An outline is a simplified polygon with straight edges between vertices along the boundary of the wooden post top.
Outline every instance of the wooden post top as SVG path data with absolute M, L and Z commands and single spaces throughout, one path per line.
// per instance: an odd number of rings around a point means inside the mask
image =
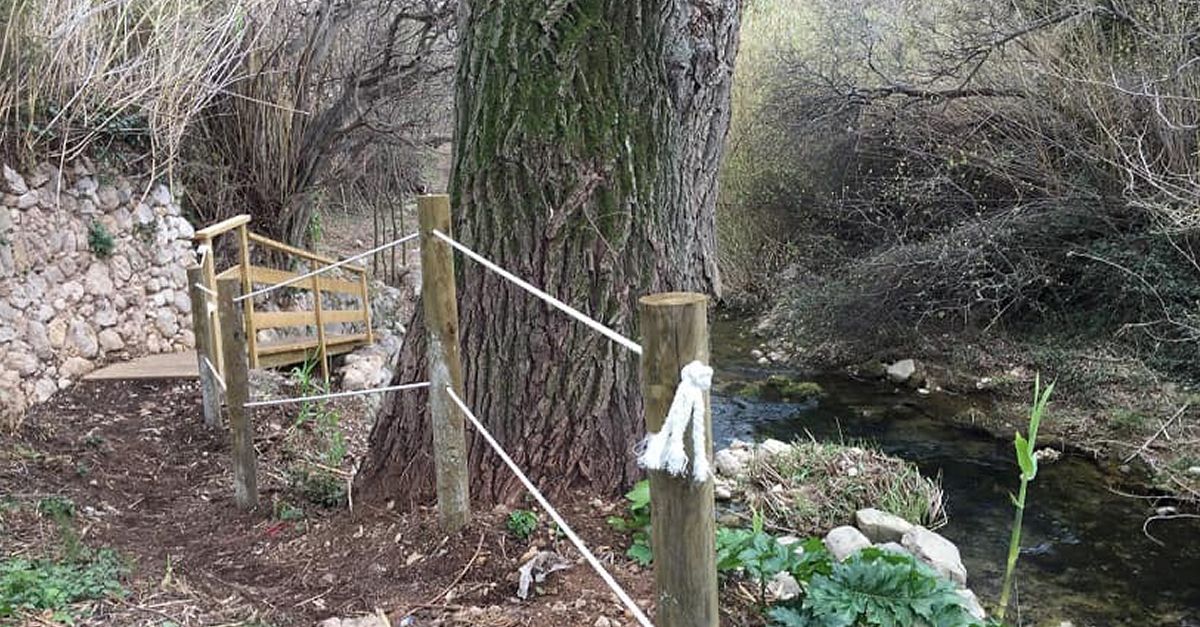
M 704 294 L 693 292 L 664 292 L 662 293 L 656 293 L 643 296 L 639 299 L 639 303 L 648 307 L 664 307 L 690 305 L 700 302 L 707 302 L 709 297 Z

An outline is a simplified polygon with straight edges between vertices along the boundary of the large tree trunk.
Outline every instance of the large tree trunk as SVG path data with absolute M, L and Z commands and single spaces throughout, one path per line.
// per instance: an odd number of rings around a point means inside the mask
M 641 294 L 668 290 L 717 291 L 714 214 L 718 170 L 729 119 L 729 96 L 741 0 L 470 0 L 461 5 L 455 148 L 451 188 L 456 238 L 520 276 L 630 337 L 636 337 L 635 304 Z M 643 433 L 637 357 L 466 259 L 459 258 L 459 295 L 466 401 L 533 480 L 554 494 L 581 484 L 607 492 L 630 484 L 637 474 L 632 449 Z M 434 476 L 425 394 L 408 392 L 390 398 L 376 424 L 359 482 L 365 495 L 408 502 L 429 495 Z M 520 486 L 480 438 L 471 437 L 469 463 L 473 496 L 484 501 L 507 500 Z M 424 332 L 419 312 L 409 330 L 396 381 L 425 380 Z

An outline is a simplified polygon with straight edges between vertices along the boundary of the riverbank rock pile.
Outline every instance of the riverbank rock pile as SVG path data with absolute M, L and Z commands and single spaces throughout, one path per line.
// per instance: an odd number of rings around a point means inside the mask
M 855 513 L 855 526 L 845 525 L 830 530 L 823 539 L 826 548 L 835 559 L 842 561 L 865 548 L 873 546 L 882 550 L 909 554 L 929 566 L 942 577 L 951 581 L 958 587 L 958 594 L 963 597 L 966 607 L 975 618 L 983 620 L 986 615 L 975 593 L 966 587 L 967 573 L 956 545 L 938 533 L 911 523 L 900 517 L 874 508 L 864 508 Z
M 182 350 L 195 345 L 190 322 L 191 304 L 186 285 L 186 266 L 194 262 L 191 239 L 194 233 L 166 185 L 149 184 L 96 168 L 83 158 L 60 171 L 54 164 L 43 163 L 23 174 L 3 165 L 0 193 L 0 423 L 16 423 L 31 404 L 42 401 L 104 363 L 146 354 Z

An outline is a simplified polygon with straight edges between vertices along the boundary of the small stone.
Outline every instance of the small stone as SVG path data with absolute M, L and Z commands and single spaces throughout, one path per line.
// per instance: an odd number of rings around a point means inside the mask
M 95 296 L 107 296 L 112 294 L 114 285 L 109 275 L 109 271 L 107 265 L 103 262 L 95 262 L 89 268 L 85 276 L 84 282 L 84 286 L 87 292 Z
M 134 214 L 134 219 L 137 224 L 144 225 L 153 223 L 156 219 L 156 215 L 151 207 L 148 206 L 143 203 L 139 203 L 135 209 Z
M 950 541 L 939 534 L 919 526 L 914 526 L 901 538 L 901 544 L 906 548 L 916 557 L 930 566 L 945 577 L 952 580 L 961 586 L 965 586 L 967 579 L 967 572 L 962 563 L 958 548 Z
M 98 338 L 99 343 L 105 352 L 119 351 L 125 348 L 125 345 L 119 334 L 114 329 L 105 329 L 99 333 Z
M 729 484 L 725 482 L 718 482 L 714 484 L 714 499 L 722 501 L 730 501 L 733 497 L 733 492 Z
M 94 370 L 94 365 L 88 360 L 78 357 L 69 357 L 59 368 L 59 374 L 68 380 L 76 379 Z
M 916 362 L 912 359 L 904 359 L 887 366 L 886 371 L 888 379 L 894 383 L 906 383 L 916 373 Z
M 617 627 L 617 625 L 604 616 L 600 616 L 593 622 L 593 627 Z
M 904 535 L 912 528 L 912 524 L 900 517 L 874 508 L 859 509 L 855 514 L 856 526 L 874 543 L 899 542 Z
M 751 358 L 755 360 L 761 359 L 764 355 L 763 351 L 758 349 L 751 349 L 750 354 Z
M 66 321 L 61 318 L 51 320 L 47 326 L 47 333 L 50 344 L 53 348 L 60 348 L 64 346 L 66 339 L 68 327 Z
M 788 601 L 800 595 L 802 591 L 797 581 L 791 573 L 784 571 L 778 573 L 768 582 L 767 589 L 767 593 L 769 597 L 782 601 Z
M 164 184 L 158 184 L 153 189 L 151 193 L 152 200 L 156 205 L 163 206 L 170 205 L 172 201 L 172 196 L 170 190 Z
M 759 450 L 771 457 L 782 455 L 791 451 L 792 447 L 788 444 L 776 439 L 767 439 L 759 445 Z
M 38 403 L 45 402 L 59 390 L 54 379 L 41 379 L 35 384 L 34 395 Z
M 746 464 L 749 460 L 750 454 L 746 449 L 738 449 L 728 448 L 718 451 L 714 456 L 714 466 L 719 474 L 730 478 L 734 478 L 744 474 Z
M 897 554 L 906 555 L 911 555 L 911 552 L 902 545 L 897 542 L 887 542 L 880 544 L 876 544 L 875 547 L 882 551 L 885 551 Z
M 1200 477 L 1200 466 L 1192 466 L 1186 469 L 1186 474 L 1191 476 Z
M 83 285 L 76 281 L 67 281 L 61 285 L 60 292 L 64 298 L 69 302 L 76 302 L 80 300 L 86 292 Z
M 827 533 L 823 540 L 826 547 L 835 559 L 842 561 L 862 549 L 871 546 L 870 540 L 856 528 L 849 526 L 841 526 L 833 529 Z
M 158 313 L 155 318 L 155 326 L 165 338 L 170 338 L 176 335 L 179 327 L 177 317 L 171 311 L 163 310 Z
M 4 361 L 4 366 L 26 377 L 27 377 L 37 372 L 39 365 L 39 361 L 33 354 L 20 352 L 9 352 Z
M 29 320 L 26 331 L 27 339 L 30 345 L 39 358 L 44 359 L 50 358 L 53 354 L 53 350 L 49 338 L 47 328 L 42 322 L 35 320 Z
M 10 193 L 17 195 L 25 194 L 29 189 L 23 177 L 8 166 L 4 164 L 3 169 L 3 177 L 6 183 L 7 189 Z
M 22 210 L 29 209 L 37 205 L 38 199 L 37 193 L 33 191 L 29 191 L 19 196 L 16 203 L 17 209 Z
M 964 602 L 964 606 L 968 613 L 977 620 L 982 621 L 986 619 L 986 613 L 978 598 L 972 590 L 964 588 L 956 591 L 959 596 L 963 598 Z
M 71 325 L 69 333 L 69 339 L 72 345 L 79 354 L 85 357 L 95 357 L 99 350 L 98 340 L 95 333 L 88 324 L 82 321 L 77 321 Z
M 103 185 L 98 188 L 97 193 L 97 203 L 100 209 L 105 212 L 109 212 L 115 210 L 119 205 L 119 198 L 116 189 L 109 185 Z

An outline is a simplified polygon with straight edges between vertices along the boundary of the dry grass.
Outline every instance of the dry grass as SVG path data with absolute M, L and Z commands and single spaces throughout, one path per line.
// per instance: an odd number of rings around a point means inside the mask
M 65 163 L 91 149 L 102 151 L 118 140 L 133 144 L 162 164 L 175 157 L 187 126 L 211 98 L 229 85 L 243 50 L 245 4 L 181 0 L 107 1 L 73 0 L 6 0 L 0 7 L 3 35 L 0 58 L 0 143 L 18 156 L 51 154 Z
M 864 507 L 873 507 L 890 512 L 914 523 L 936 528 L 946 523 L 942 489 L 937 481 L 922 476 L 914 465 L 870 448 L 813 442 L 796 442 L 789 452 L 774 456 L 756 455 L 750 465 L 746 478 L 739 483 L 738 490 L 746 493 L 748 502 L 774 526 L 788 529 L 800 535 L 822 534 L 835 526 L 852 524 L 854 512 Z

